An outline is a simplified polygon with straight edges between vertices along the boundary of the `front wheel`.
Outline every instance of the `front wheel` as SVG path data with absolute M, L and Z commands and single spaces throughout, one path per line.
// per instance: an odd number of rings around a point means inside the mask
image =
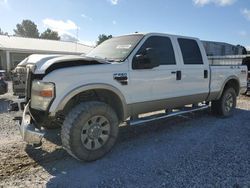
M 119 122 L 116 114 L 112 108 L 108 105 L 104 103 L 100 102 L 84 102 L 72 109 L 66 117 L 62 127 L 61 137 L 63 146 L 70 155 L 79 160 L 87 161 L 91 161 L 96 160 L 100 158 L 108 152 L 109 152 L 115 143 L 118 133 L 119 127 L 118 129 Z
M 212 101 L 212 111 L 216 114 L 224 117 L 228 117 L 231 116 L 236 106 L 236 93 L 234 89 L 232 88 L 227 88 L 223 93 L 220 99 L 216 101 Z

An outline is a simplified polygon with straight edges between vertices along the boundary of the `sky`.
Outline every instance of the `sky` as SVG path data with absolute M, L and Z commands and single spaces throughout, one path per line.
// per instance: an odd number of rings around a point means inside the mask
M 116 36 L 137 32 L 156 32 L 180 35 L 197 37 L 203 40 L 219 41 L 234 44 L 244 45 L 250 49 L 250 0 L 43 0 L 39 1 L 35 0 L 0 0 L 0 28 L 4 31 L 12 35 L 17 23 L 21 23 L 25 19 L 30 19 L 36 23 L 40 32 L 42 32 L 48 28 L 56 31 L 62 36 L 69 36 L 77 38 L 80 42 L 89 45 L 94 45 L 99 35 L 104 34 Z

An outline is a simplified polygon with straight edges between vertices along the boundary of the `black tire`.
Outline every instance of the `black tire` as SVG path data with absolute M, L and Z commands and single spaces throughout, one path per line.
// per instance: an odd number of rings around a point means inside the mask
M 70 155 L 79 160 L 84 161 L 92 161 L 96 160 L 100 158 L 110 151 L 115 143 L 118 136 L 119 128 L 118 129 L 119 122 L 116 114 L 112 108 L 108 105 L 102 102 L 92 101 L 94 102 L 85 102 L 78 105 L 70 111 L 68 115 L 67 115 L 63 124 L 61 134 L 62 144 L 64 148 Z
M 214 114 L 224 117 L 228 117 L 232 115 L 234 110 L 236 106 L 236 91 L 232 88 L 226 88 L 223 92 L 219 100 L 215 101 L 212 101 L 212 104 L 211 109 Z

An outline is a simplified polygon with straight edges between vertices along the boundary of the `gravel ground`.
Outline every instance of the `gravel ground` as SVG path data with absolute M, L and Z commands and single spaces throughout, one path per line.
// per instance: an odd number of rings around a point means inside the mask
M 51 131 L 46 134 L 46 138 L 41 148 L 34 148 L 26 146 L 19 134 L 17 127 L 12 119 L 17 114 L 6 112 L 8 101 L 12 98 L 11 93 L 0 96 L 0 187 L 104 187 L 110 188 L 123 187 L 236 187 L 250 187 L 250 97 L 241 96 L 238 101 L 237 109 L 232 117 L 225 119 L 218 118 L 213 116 L 207 111 L 189 114 L 181 117 L 158 121 L 135 127 L 127 126 L 120 127 L 120 137 L 115 147 L 110 153 L 100 160 L 90 163 L 85 163 L 74 160 L 61 148 L 60 137 L 60 130 Z

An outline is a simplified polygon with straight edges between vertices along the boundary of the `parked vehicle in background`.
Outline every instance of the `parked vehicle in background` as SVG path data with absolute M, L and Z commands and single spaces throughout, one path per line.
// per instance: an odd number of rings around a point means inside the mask
M 44 134 L 41 127 L 52 128 L 55 122 L 62 127 L 61 137 L 63 146 L 69 154 L 79 160 L 89 161 L 98 159 L 107 153 L 113 146 L 118 136 L 119 124 L 134 116 L 144 113 L 173 108 L 182 109 L 185 105 L 202 103 L 207 105 L 211 102 L 211 110 L 217 115 L 226 117 L 231 116 L 236 105 L 236 97 L 241 93 L 245 93 L 247 85 L 247 67 L 238 64 L 232 65 L 223 65 L 224 60 L 208 59 L 202 43 L 196 38 L 155 33 L 127 35 L 113 38 L 102 43 L 85 56 L 55 55 L 31 55 L 19 64 L 14 72 L 14 77 L 17 82 L 13 82 L 14 94 L 24 98 L 19 103 L 25 105 L 22 117 L 20 119 L 20 129 L 23 139 L 30 144 L 39 144 Z M 137 123 L 145 120 L 139 119 Z
M 247 90 L 246 94 L 248 94 L 250 91 L 250 55 L 248 55 L 245 59 L 244 57 L 243 65 L 246 65 L 248 68 L 248 79 Z
M 5 80 L 6 76 L 6 71 L 4 70 L 0 70 L 0 80 Z
M 4 94 L 8 92 L 8 84 L 5 80 L 6 76 L 5 78 L 5 71 L 4 70 L 0 70 L 0 95 Z

